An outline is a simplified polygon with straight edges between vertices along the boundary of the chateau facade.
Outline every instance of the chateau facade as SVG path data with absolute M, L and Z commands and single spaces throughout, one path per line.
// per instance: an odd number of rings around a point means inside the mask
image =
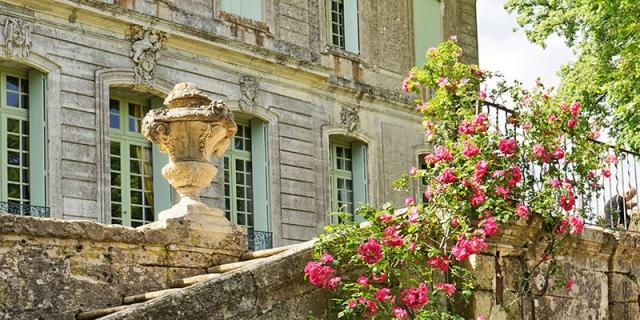
M 419 154 L 426 152 L 421 126 L 411 98 L 400 91 L 400 83 L 412 66 L 424 62 L 424 50 L 455 34 L 468 62 L 477 63 L 475 0 L 30 0 L 1 0 L 0 5 L 0 89 L 0 211 L 137 226 L 153 221 L 159 212 L 171 206 L 178 197 L 159 172 L 168 159 L 140 134 L 141 120 L 149 109 L 162 107 L 162 101 L 176 82 L 193 82 L 214 100 L 223 100 L 233 111 L 239 130 L 224 158 L 216 162 L 220 172 L 201 196 L 208 205 L 225 209 L 231 222 L 270 235 L 273 247 L 307 240 L 318 234 L 331 220 L 329 212 L 340 209 L 350 212 L 366 201 L 377 205 L 403 197 L 393 191 L 392 181 L 411 166 L 418 165 Z

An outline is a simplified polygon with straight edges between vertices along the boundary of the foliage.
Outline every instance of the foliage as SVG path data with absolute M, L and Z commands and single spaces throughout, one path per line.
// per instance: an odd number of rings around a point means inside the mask
M 453 39 L 427 51 L 427 63 L 411 71 L 403 83 L 403 90 L 417 94 L 416 107 L 422 115 L 426 138 L 434 151 L 425 157 L 426 169 L 411 168 L 396 184 L 405 189 L 410 182 L 420 179 L 425 182 L 424 201 L 417 201 L 408 196 L 403 207 L 398 209 L 389 204 L 380 209 L 365 206 L 356 212 L 366 220 L 364 224 L 346 223 L 328 226 L 318 242 L 316 260 L 307 263 L 305 274 L 311 284 L 334 291 L 339 318 L 352 319 L 370 318 L 377 319 L 464 319 L 450 308 L 469 299 L 473 291 L 473 275 L 461 264 L 471 256 L 488 248 L 487 238 L 496 234 L 505 224 L 528 218 L 530 211 L 539 213 L 554 236 L 542 259 L 546 260 L 566 236 L 580 233 L 584 226 L 583 216 L 588 213 L 575 207 L 576 192 L 588 197 L 597 187 L 603 161 L 603 147 L 588 141 L 592 134 L 589 124 L 591 118 L 583 115 L 579 102 L 564 102 L 555 97 L 539 83 L 530 91 L 514 85 L 507 90 L 515 104 L 513 117 L 507 119 L 510 128 L 504 132 L 495 129 L 485 113 L 478 112 L 480 103 L 488 96 L 476 88 L 492 74 L 481 70 L 477 66 L 460 63 L 461 50 Z M 427 90 L 433 91 L 428 100 Z
M 561 71 L 562 81 L 559 92 L 562 97 L 581 101 L 587 113 L 600 116 L 602 126 L 614 110 L 612 132 L 618 139 L 620 145 L 640 151 L 640 132 L 637 128 L 640 124 L 640 36 L 640 3 L 636 0 L 601 1 L 597 0 L 560 0 L 550 1 L 528 0 L 508 0 L 505 6 L 507 10 L 518 14 L 518 22 L 532 42 L 543 45 L 551 34 L 557 34 L 564 38 L 567 44 L 578 53 L 577 61 L 566 66 Z

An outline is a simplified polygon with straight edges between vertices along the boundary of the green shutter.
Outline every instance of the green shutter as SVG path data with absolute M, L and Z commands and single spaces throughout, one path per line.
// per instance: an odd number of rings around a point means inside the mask
M 367 148 L 365 144 L 360 142 L 353 142 L 351 145 L 352 152 L 353 184 L 353 190 L 354 210 L 360 207 L 368 201 L 367 196 L 368 192 L 367 165 Z M 356 216 L 356 221 L 359 222 L 363 221 L 362 216 Z
M 161 211 L 168 209 L 172 206 L 171 187 L 167 180 L 162 176 L 161 172 L 162 168 L 170 161 L 168 155 L 161 153 L 156 145 L 152 143 L 152 157 L 153 179 L 154 209 L 154 211 L 156 218 Z M 156 97 L 150 98 L 150 108 L 163 108 L 163 100 Z
M 35 70 L 29 71 L 29 110 L 28 114 L 29 124 L 29 172 L 30 194 L 30 204 L 41 206 L 46 206 L 46 125 L 45 121 L 46 99 L 46 79 L 44 74 Z
M 268 184 L 268 164 L 266 123 L 257 119 L 253 119 L 250 124 L 251 128 L 251 155 L 253 187 L 253 203 L 254 225 L 254 230 L 259 231 L 269 231 L 269 227 Z
M 443 33 L 442 26 L 442 20 L 440 4 L 440 0 L 413 0 L 414 41 L 415 59 L 416 66 L 424 64 L 426 50 L 430 47 L 436 47 L 442 40 Z
M 358 5 L 357 0 L 344 0 L 344 20 L 345 42 L 345 50 L 352 53 L 359 54 L 359 37 L 358 14 Z
M 257 21 L 262 21 L 262 0 L 221 0 L 221 10 L 228 12 L 250 19 Z

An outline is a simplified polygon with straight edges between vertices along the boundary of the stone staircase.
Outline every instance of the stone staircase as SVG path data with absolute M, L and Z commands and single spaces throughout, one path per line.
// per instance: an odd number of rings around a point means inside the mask
M 208 273 L 200 275 L 175 280 L 170 283 L 171 288 L 128 296 L 123 298 L 122 305 L 118 306 L 81 312 L 76 315 L 76 320 L 89 320 L 98 319 L 102 317 L 134 307 L 144 302 L 169 294 L 175 293 L 180 291 L 187 287 L 218 277 L 225 273 L 237 270 L 242 268 L 262 261 L 271 256 L 296 248 L 299 244 L 295 244 L 276 248 L 252 252 L 248 252 L 242 255 L 239 262 L 230 263 L 211 267 L 207 269 Z

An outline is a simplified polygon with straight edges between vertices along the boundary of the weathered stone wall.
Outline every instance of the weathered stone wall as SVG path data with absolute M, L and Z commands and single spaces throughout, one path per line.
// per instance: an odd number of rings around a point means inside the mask
M 124 296 L 132 295 L 167 288 L 172 280 L 205 273 L 206 268 L 223 263 L 237 261 L 242 251 L 237 248 L 246 248 L 246 239 L 234 238 L 226 239 L 216 245 L 200 245 L 197 239 L 189 237 L 187 230 L 181 227 L 162 230 L 142 230 L 119 226 L 105 225 L 87 221 L 72 221 L 24 217 L 0 214 L 0 319 L 22 319 L 73 320 L 79 310 L 88 310 L 120 305 Z

